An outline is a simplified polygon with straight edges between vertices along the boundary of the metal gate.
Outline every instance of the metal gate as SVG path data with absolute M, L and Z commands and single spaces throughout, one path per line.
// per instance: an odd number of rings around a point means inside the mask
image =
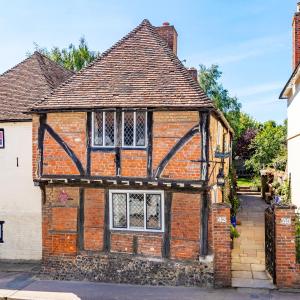
M 274 210 L 270 205 L 265 211 L 265 253 L 266 265 L 266 269 L 272 277 L 273 279 L 273 283 L 276 284 L 276 267 L 275 254 L 276 250 L 275 243 L 275 215 Z

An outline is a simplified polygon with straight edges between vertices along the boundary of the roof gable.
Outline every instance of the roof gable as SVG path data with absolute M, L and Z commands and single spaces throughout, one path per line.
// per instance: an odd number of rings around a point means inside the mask
M 37 101 L 50 94 L 52 90 L 68 78 L 73 75 L 73 72 L 66 70 L 62 67 L 41 54 L 37 52 L 35 53 L 11 69 L 0 75 L 0 121 L 19 120 L 27 120 L 31 117 L 23 113 Z
M 38 103 L 33 107 L 34 111 L 48 110 L 96 108 L 101 107 L 213 107 L 213 103 L 206 95 L 164 41 L 157 33 L 148 20 L 144 20 L 142 23 L 93 62 L 59 87 L 48 97 Z

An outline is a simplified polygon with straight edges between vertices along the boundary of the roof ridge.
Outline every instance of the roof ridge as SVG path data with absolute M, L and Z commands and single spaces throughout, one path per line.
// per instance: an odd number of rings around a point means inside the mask
M 144 19 L 141 23 L 128 33 L 120 39 L 109 48 L 106 50 L 98 57 L 85 67 L 83 68 L 68 79 L 60 84 L 60 85 L 51 91 L 49 95 L 45 96 L 44 98 L 39 101 L 36 102 L 30 110 L 34 110 L 35 106 L 40 104 L 46 100 L 57 90 L 68 84 L 74 80 L 75 80 L 78 75 L 79 77 L 81 73 L 90 68 L 105 57 L 117 47 L 143 27 L 145 25 L 150 25 L 152 26 L 149 20 L 148 19 Z

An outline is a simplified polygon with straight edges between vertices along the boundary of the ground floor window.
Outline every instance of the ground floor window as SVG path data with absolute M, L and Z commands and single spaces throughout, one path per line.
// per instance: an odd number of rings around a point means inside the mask
M 110 190 L 109 196 L 110 208 L 110 228 L 117 230 L 125 230 L 148 231 L 163 231 L 164 202 L 163 193 L 162 191 L 139 191 L 117 190 Z

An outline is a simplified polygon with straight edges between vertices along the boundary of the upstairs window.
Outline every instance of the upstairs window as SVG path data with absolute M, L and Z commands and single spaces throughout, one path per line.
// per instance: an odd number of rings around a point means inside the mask
M 123 112 L 122 121 L 122 132 L 123 130 L 122 145 L 125 147 L 130 147 L 135 148 L 142 147 L 146 147 L 146 133 L 147 115 L 145 111 L 125 111 Z
M 147 231 L 163 231 L 163 206 L 164 208 L 163 199 L 163 192 L 157 191 L 137 191 L 115 190 L 117 191 L 110 190 L 110 225 L 111 229 L 120 230 Z
M 93 117 L 92 122 L 93 122 L 92 131 L 93 135 L 92 138 L 92 143 L 94 147 L 114 147 L 115 145 L 115 132 L 116 116 L 114 111 L 98 111 L 93 113 Z

